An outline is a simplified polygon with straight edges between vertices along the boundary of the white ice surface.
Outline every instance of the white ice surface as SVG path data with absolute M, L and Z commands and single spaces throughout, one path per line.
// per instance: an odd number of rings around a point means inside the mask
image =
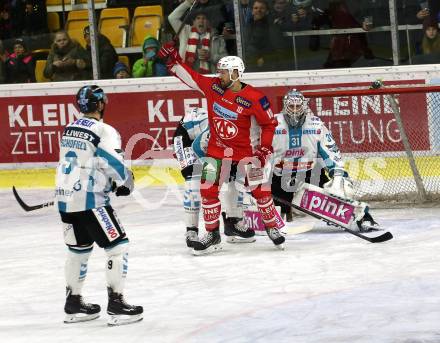
M 396 237 L 387 243 L 372 244 L 344 232 L 330 229 L 315 230 L 287 237 L 286 251 L 277 251 L 266 237 L 259 237 L 256 243 L 244 245 L 224 244 L 224 250 L 218 254 L 196 257 L 192 256 L 184 244 L 183 210 L 175 192 L 166 192 L 165 188 L 141 189 L 144 206 L 132 197 L 116 199 L 113 203 L 131 241 L 126 297 L 128 303 L 144 305 L 144 320 L 136 324 L 109 328 L 106 324 L 105 254 L 96 246 L 90 260 L 84 291 L 85 300 L 99 303 L 103 308 L 102 316 L 97 320 L 85 323 L 63 325 L 65 248 L 59 218 L 54 208 L 25 213 L 14 200 L 11 191 L 0 191 L 1 238 L 0 255 L 0 342 L 57 342 L 116 342 L 120 343 L 139 342 L 315 342 L 319 343 L 388 342 L 399 343 L 440 342 L 440 208 L 381 209 L 372 211 L 374 217 Z M 18 190 L 29 205 L 51 200 L 50 190 Z M 314 219 L 300 219 L 293 225 L 313 225 Z

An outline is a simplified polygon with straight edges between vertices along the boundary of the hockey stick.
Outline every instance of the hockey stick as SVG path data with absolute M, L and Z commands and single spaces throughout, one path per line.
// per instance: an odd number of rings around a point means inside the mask
M 360 238 L 368 241 L 372 243 L 378 243 L 387 241 L 393 238 L 393 235 L 388 231 L 378 236 L 374 237 L 369 237 L 347 228 L 343 227 L 343 226 L 325 219 L 321 217 L 315 213 L 309 211 L 303 208 L 278 197 L 274 197 L 274 199 L 283 204 L 291 207 L 307 214 L 313 217 L 324 221 L 343 229 L 345 231 Z
M 37 210 L 42 208 L 49 207 L 54 205 L 54 203 L 53 201 L 47 202 L 41 204 L 30 206 L 25 203 L 18 194 L 14 185 L 12 188 L 12 190 L 15 197 L 15 198 L 21 207 L 27 212 Z

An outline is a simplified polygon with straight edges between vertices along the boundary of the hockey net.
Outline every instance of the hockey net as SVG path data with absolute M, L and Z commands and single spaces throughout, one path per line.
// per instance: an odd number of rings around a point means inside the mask
M 356 191 L 356 198 L 365 201 L 416 202 L 436 201 L 440 199 L 440 86 L 418 85 L 390 85 L 385 84 L 376 89 L 360 88 L 331 89 L 311 91 L 303 91 L 304 96 L 309 99 L 309 110 L 323 120 L 331 131 L 342 153 L 348 173 L 353 180 Z

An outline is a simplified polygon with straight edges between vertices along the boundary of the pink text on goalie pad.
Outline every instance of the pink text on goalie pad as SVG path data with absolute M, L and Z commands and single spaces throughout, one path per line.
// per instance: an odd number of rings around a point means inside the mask
M 323 216 L 345 224 L 348 224 L 354 211 L 354 206 L 345 203 L 335 198 L 327 196 L 327 195 L 313 191 L 305 190 L 301 200 L 301 207 L 311 212 L 316 213 Z

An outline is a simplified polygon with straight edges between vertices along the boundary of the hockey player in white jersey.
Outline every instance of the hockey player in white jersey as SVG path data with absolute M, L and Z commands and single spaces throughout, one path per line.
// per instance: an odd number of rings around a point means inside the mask
M 198 230 L 200 206 L 200 179 L 202 167 L 199 157 L 205 156 L 209 135 L 208 122 L 208 118 L 206 110 L 202 108 L 193 108 L 186 111 L 184 118 L 180 121 L 176 129 L 173 139 L 173 145 L 175 156 L 179 163 L 181 169 L 181 173 L 185 180 L 184 189 L 184 203 L 186 231 L 186 243 L 189 248 L 193 248 L 193 243 L 199 241 L 198 234 Z M 235 183 L 232 179 L 227 185 L 227 190 L 223 194 L 225 201 L 225 211 L 223 214 L 224 228 L 224 232 L 227 237 L 227 241 L 231 243 L 240 242 L 255 242 L 255 232 L 252 230 L 248 230 L 243 221 L 242 201 L 243 197 L 241 192 L 236 189 Z
M 301 182 L 314 183 L 332 193 L 348 199 L 352 198 L 354 194 L 352 183 L 346 171 L 338 148 L 331 134 L 319 117 L 307 113 L 308 109 L 307 102 L 301 92 L 294 89 L 287 92 L 283 99 L 283 107 L 282 112 L 276 115 L 278 123 L 273 141 L 275 166 L 272 181 L 272 194 L 291 203 L 295 191 Z M 288 215 L 291 208 L 281 203 L 282 212 Z
M 66 126 L 60 144 L 60 158 L 56 173 L 56 199 L 61 219 L 64 225 L 64 239 L 68 249 L 65 267 L 66 286 L 65 323 L 93 320 L 99 316 L 100 306 L 96 304 L 84 303 L 81 292 L 87 272 L 88 259 L 93 249 L 94 243 L 105 250 L 107 256 L 106 273 L 108 296 L 107 312 L 109 316 L 108 325 L 120 325 L 142 320 L 143 307 L 126 304 L 123 294 L 127 268 L 129 240 L 110 203 L 110 192 L 114 191 L 117 197 L 129 195 L 133 189 L 133 175 L 124 162 L 119 133 L 111 126 L 102 122 L 107 99 L 102 89 L 95 85 L 81 87 L 76 96 L 76 100 L 83 117 Z

